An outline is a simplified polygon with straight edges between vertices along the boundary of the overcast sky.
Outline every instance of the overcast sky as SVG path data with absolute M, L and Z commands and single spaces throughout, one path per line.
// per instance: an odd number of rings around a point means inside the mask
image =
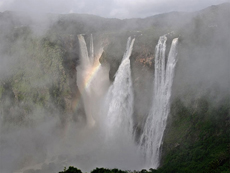
M 211 5 L 219 4 L 225 2 L 230 2 L 230 0 L 0 0 L 0 11 L 2 12 L 8 10 L 32 12 L 53 13 L 84 13 L 98 15 L 104 17 L 110 17 L 125 19 L 123 18 L 141 17 L 145 17 L 150 16 L 156 14 L 168 12 L 173 11 L 193 11 L 201 9 L 207 7 Z

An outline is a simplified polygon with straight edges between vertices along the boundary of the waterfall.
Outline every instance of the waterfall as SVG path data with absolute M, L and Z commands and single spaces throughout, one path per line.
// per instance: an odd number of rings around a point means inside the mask
M 98 52 L 94 54 L 93 39 L 92 34 L 90 40 L 90 45 L 89 56 L 83 35 L 79 35 L 80 50 L 81 54 L 80 59 L 81 64 L 77 68 L 77 81 L 83 100 L 87 118 L 87 124 L 91 127 L 97 122 L 99 122 L 100 127 L 105 128 L 103 132 L 105 132 L 106 141 L 105 143 L 108 150 L 119 151 L 124 147 L 126 151 L 128 145 L 129 154 L 137 147 L 132 139 L 133 135 L 133 113 L 134 97 L 132 80 L 131 75 L 130 59 L 135 39 L 128 38 L 126 46 L 126 50 L 123 56 L 122 61 L 115 75 L 115 79 L 112 85 L 107 89 L 105 85 L 109 86 L 108 73 L 110 71 L 104 69 L 99 60 L 103 52 L 103 47 L 100 48 Z M 178 40 L 177 38 L 173 40 L 168 57 L 165 56 L 167 36 L 161 36 L 155 50 L 155 60 L 154 85 L 152 107 L 144 125 L 143 132 L 140 138 L 140 151 L 144 153 L 145 159 L 146 167 L 151 168 L 157 168 L 159 165 L 160 153 L 160 149 L 168 115 L 170 111 L 170 106 L 171 88 L 173 80 L 175 67 L 177 62 L 176 57 L 177 53 L 176 48 Z M 140 152 L 136 152 L 133 156 L 138 157 Z M 100 105 L 102 101 L 104 105 Z M 100 124 L 101 121 L 104 124 Z
M 90 60 L 88 54 L 88 52 L 85 40 L 83 36 L 84 35 L 78 35 L 79 44 L 80 48 L 80 63 L 83 68 L 87 68 L 85 67 L 88 66 L 90 64 Z
M 165 55 L 167 36 L 161 36 L 156 47 L 155 54 L 155 63 L 154 86 L 154 90 L 152 107 L 150 112 L 146 120 L 146 121 L 141 139 L 140 138 L 141 149 L 144 153 L 146 161 L 146 167 L 150 168 L 156 168 L 159 166 L 160 154 L 160 149 L 164 132 L 166 125 L 167 118 L 170 111 L 170 106 L 171 88 L 173 80 L 174 74 L 174 70 L 177 62 L 176 57 L 177 53 L 176 49 L 178 38 L 175 38 L 172 43 L 166 64 L 166 59 Z
M 107 91 L 109 84 L 108 68 L 109 67 L 105 66 L 102 67 L 99 61 L 100 57 L 101 57 L 104 50 L 102 44 L 99 49 L 95 54 L 94 52 L 93 37 L 91 33 L 90 42 L 90 55 L 88 55 L 88 52 L 86 43 L 84 38 L 83 35 L 78 35 L 78 37 L 80 48 L 80 63 L 81 64 L 76 67 L 77 73 L 77 84 L 81 94 L 83 100 L 85 112 L 86 112 L 87 126 L 92 128 L 95 124 L 96 119 L 97 120 L 98 113 L 100 110 L 101 99 L 102 99 Z
M 94 53 L 94 47 L 93 40 L 93 36 L 91 33 L 90 38 L 90 59 L 93 63 Z
M 165 55 L 166 45 L 167 37 L 165 36 L 161 36 L 159 40 L 155 50 L 155 71 L 154 76 L 155 74 L 154 85 L 154 89 L 155 95 L 157 94 L 159 90 L 163 87 L 165 79 Z
M 132 52 L 133 46 L 135 39 L 132 39 L 129 37 L 127 42 L 126 51 L 124 54 L 122 61 L 115 76 L 115 79 L 113 84 L 109 89 L 107 96 L 106 101 L 108 105 L 107 116 L 106 126 L 107 128 L 107 133 L 109 137 L 114 138 L 124 135 L 128 137 L 132 137 L 132 128 L 133 122 L 132 124 L 133 104 L 133 89 L 131 76 L 130 61 L 129 57 L 130 57 Z

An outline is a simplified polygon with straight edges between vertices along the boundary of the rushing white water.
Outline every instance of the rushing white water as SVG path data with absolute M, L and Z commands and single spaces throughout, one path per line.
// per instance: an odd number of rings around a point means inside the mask
M 102 44 L 96 54 L 94 52 L 93 37 L 91 33 L 90 42 L 90 57 L 89 57 L 86 43 L 84 38 L 82 35 L 78 35 L 78 37 L 80 48 L 80 63 L 81 64 L 76 67 L 77 73 L 77 84 L 81 93 L 81 94 L 83 101 L 86 114 L 87 124 L 88 127 L 92 127 L 95 125 L 98 114 L 100 111 L 100 105 L 102 101 L 101 101 L 107 91 L 107 90 L 109 86 L 109 78 L 108 73 L 109 70 L 107 66 L 102 67 L 99 61 L 100 58 L 104 50 Z
M 78 35 L 79 44 L 80 48 L 80 63 L 82 68 L 84 68 L 90 64 L 89 59 L 88 52 L 85 40 L 83 36 L 84 35 Z
M 178 38 L 174 39 L 171 46 L 167 61 L 167 64 L 165 55 L 167 36 L 161 36 L 156 47 L 155 62 L 154 86 L 154 92 L 153 103 L 151 111 L 147 117 L 140 143 L 141 143 L 141 149 L 144 153 L 146 161 L 146 168 L 157 168 L 159 165 L 160 153 L 160 149 L 168 115 L 170 111 L 170 107 L 171 87 L 173 82 L 174 72 L 175 67 L 177 62 L 176 57 L 177 53 L 176 49 Z
M 106 91 L 104 86 L 107 82 L 108 87 L 108 75 L 109 71 L 103 71 L 102 65 L 100 64 L 99 59 L 103 51 L 103 48 L 100 49 L 98 55 L 94 54 L 93 39 L 92 34 L 90 40 L 90 57 L 89 57 L 85 41 L 83 36 L 79 34 L 79 39 L 81 54 L 81 64 L 77 69 L 78 76 L 77 81 L 82 95 L 86 113 L 88 126 L 94 126 L 97 120 L 104 129 L 101 133 L 105 132 L 106 140 L 104 149 L 109 150 L 113 153 L 111 149 L 115 145 L 117 148 L 113 151 L 128 147 L 130 149 L 129 154 L 136 149 L 136 148 L 133 138 L 133 113 L 134 97 L 132 80 L 131 76 L 130 59 L 135 39 L 128 38 L 125 52 L 121 63 L 116 73 L 114 82 L 109 88 L 103 105 L 99 105 L 102 101 Z M 167 59 L 165 55 L 167 36 L 161 36 L 156 47 L 155 54 L 154 90 L 152 107 L 146 121 L 140 141 L 141 146 L 141 150 L 145 155 L 145 168 L 157 168 L 159 165 L 160 153 L 160 149 L 168 115 L 170 111 L 170 106 L 171 88 L 173 80 L 176 63 L 176 48 L 178 39 L 174 39 Z M 137 152 L 132 156 L 138 160 L 139 156 L 139 152 Z M 105 93 L 100 93 L 100 90 Z M 100 112 L 99 108 L 103 109 Z M 98 120 L 97 117 L 101 117 Z M 102 77 L 106 74 L 104 78 Z
M 129 37 L 127 42 L 126 51 L 124 55 L 121 63 L 115 76 L 115 79 L 113 84 L 110 88 L 107 96 L 106 101 L 108 105 L 107 119 L 106 124 L 108 137 L 112 138 L 116 138 L 118 136 L 124 135 L 129 138 L 130 137 L 132 137 L 132 130 L 133 122 L 132 124 L 133 104 L 133 89 L 131 76 L 130 61 L 129 57 L 130 57 L 135 39 L 132 39 Z
M 93 60 L 94 56 L 94 47 L 93 40 L 93 36 L 91 33 L 90 40 L 90 59 Z

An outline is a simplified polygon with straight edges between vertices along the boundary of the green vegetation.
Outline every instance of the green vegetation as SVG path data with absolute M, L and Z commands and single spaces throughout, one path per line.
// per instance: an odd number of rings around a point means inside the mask
M 162 152 L 161 166 L 156 171 L 155 169 L 136 171 L 123 171 L 115 169 L 96 168 L 92 173 L 123 173 L 127 172 L 142 173 L 154 173 L 152 172 L 167 173 L 171 172 L 180 173 L 225 173 L 230 172 L 230 102 L 229 97 L 226 96 L 226 98 L 216 104 L 207 97 L 201 97 L 186 104 L 180 99 L 175 99 L 171 106 L 171 114 L 165 134 Z
M 163 148 L 162 166 L 159 170 L 161 172 L 230 172 L 230 110 L 229 97 L 216 105 L 215 105 L 206 98 L 200 98 L 188 106 L 187 106 L 178 98 L 172 105 L 172 117 L 166 130 Z
M 11 35 L 6 35 L 8 38 L 7 46 L 4 50 L 6 56 L 12 57 L 12 68 L 8 70 L 10 75 L 6 74 L 0 80 L 0 99 L 2 114 L 5 120 L 9 120 L 10 123 L 18 122 L 22 122 L 25 118 L 29 119 L 34 118 L 31 116 L 26 116 L 37 110 L 48 111 L 53 111 L 54 106 L 60 111 L 65 111 L 66 107 L 64 99 L 70 95 L 70 91 L 66 72 L 63 63 L 65 52 L 60 44 L 56 41 L 51 41 L 48 36 L 44 37 L 36 37 L 30 32 L 28 28 L 21 28 L 19 29 L 15 29 Z
M 66 168 L 64 168 L 64 171 L 58 173 L 82 173 L 82 171 L 78 169 L 71 166 L 66 170 Z
M 90 172 L 93 173 L 153 173 L 157 172 L 157 170 L 151 169 L 148 171 L 144 169 L 140 171 L 127 171 L 116 169 L 99 168 L 98 168 L 95 169 Z M 78 169 L 71 166 L 70 166 L 67 171 L 65 167 L 63 172 L 58 172 L 61 173 L 81 173 L 81 170 Z
M 101 168 L 97 168 L 92 171 L 90 172 L 93 173 L 125 173 L 128 171 L 124 171 L 117 169 L 109 169 Z
M 69 104 L 74 94 L 78 96 L 76 84 L 76 67 L 79 53 L 77 39 L 77 34 L 86 34 L 86 43 L 88 34 L 94 33 L 95 38 L 109 43 L 105 49 L 103 60 L 111 65 L 110 78 L 113 78 L 122 58 L 127 38 L 131 36 L 136 38 L 133 52 L 131 58 L 133 68 L 133 62 L 149 62 L 152 71 L 154 56 L 154 49 L 159 36 L 171 32 L 168 36 L 167 55 L 172 38 L 180 36 L 180 49 L 178 53 L 178 69 L 174 82 L 175 88 L 180 91 L 187 87 L 195 87 L 201 83 L 207 83 L 211 88 L 216 81 L 206 77 L 215 76 L 227 81 L 225 74 L 224 62 L 229 62 L 226 57 L 229 57 L 229 40 L 227 36 L 229 32 L 229 3 L 218 7 L 209 8 L 192 14 L 173 13 L 142 19 L 121 20 L 115 19 L 106 19 L 94 16 L 73 14 L 56 16 L 58 18 L 43 36 L 35 35 L 28 23 L 21 23 L 13 12 L 0 13 L 0 39 L 1 45 L 0 49 L 2 60 L 6 60 L 6 67 L 1 62 L 0 95 L 0 113 L 3 127 L 5 123 L 10 128 L 22 123 L 30 123 L 45 116 L 55 116 L 57 111 L 63 120 L 68 112 Z M 201 97 L 189 103 L 183 102 L 182 98 L 187 96 L 183 95 L 179 98 L 173 100 L 170 116 L 163 143 L 161 164 L 159 170 L 142 170 L 141 173 L 156 172 L 221 172 L 225 173 L 230 171 L 230 97 L 226 96 L 223 100 L 216 103 L 207 97 Z M 124 171 L 116 169 L 97 168 L 91 173 L 124 173 L 133 171 Z M 138 71 L 137 77 L 135 76 L 134 82 L 146 82 L 145 73 Z M 70 167 L 59 173 L 82 173 L 78 168 Z M 219 70 L 218 75 L 212 71 L 212 66 Z M 2 68 L 9 68 L 2 73 Z M 142 84 L 139 90 L 145 89 Z M 143 63 L 138 64 L 145 68 Z M 138 103 L 143 105 L 147 102 Z M 205 76 L 201 77 L 204 71 Z

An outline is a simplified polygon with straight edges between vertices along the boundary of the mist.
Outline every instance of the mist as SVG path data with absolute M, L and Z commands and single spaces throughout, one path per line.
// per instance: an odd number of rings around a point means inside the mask
M 224 99 L 230 95 L 230 73 L 229 69 L 230 59 L 229 47 L 230 43 L 229 32 L 230 25 L 229 18 L 229 2 L 200 10 L 201 8 L 218 3 L 215 1 L 209 2 L 181 4 L 177 9 L 176 7 L 181 1 L 174 1 L 168 4 L 164 2 L 163 4 L 152 1 L 148 3 L 128 1 L 123 3 L 119 1 L 105 2 L 101 8 L 97 7 L 89 13 L 88 11 L 93 8 L 88 1 L 78 3 L 74 1 L 55 3 L 51 1 L 46 4 L 28 2 L 27 6 L 21 1 L 1 1 L 0 7 L 0 35 L 0 168 L 3 173 L 35 173 L 58 172 L 71 165 L 76 167 L 86 172 L 90 172 L 97 167 L 116 168 L 127 170 L 138 170 L 149 168 L 141 150 L 140 142 L 147 119 L 154 104 L 154 77 L 156 49 L 158 39 L 163 35 L 167 36 L 166 48 L 165 52 L 167 60 L 172 40 L 179 37 L 177 49 L 177 63 L 172 85 L 171 102 L 179 98 L 187 105 L 193 101 L 204 96 L 217 105 Z M 122 80 L 127 72 L 123 71 L 123 75 L 118 75 L 119 69 L 127 52 L 126 44 L 128 37 L 135 38 L 135 42 L 128 58 L 130 62 L 130 75 Z M 112 89 L 119 78 L 119 82 L 124 81 L 117 89 Z M 132 111 L 126 109 L 131 97 L 133 100 L 131 106 Z M 126 125 L 131 127 L 130 132 L 124 133 Z M 126 122 L 124 117 L 127 113 L 131 120 Z M 110 91 L 114 97 L 109 97 Z M 184 12 L 170 12 L 172 11 L 186 11 Z M 129 80 L 133 84 L 126 84 Z M 113 116 L 113 123 L 109 120 Z M 73 8 L 78 5 L 77 11 Z M 192 4 L 190 10 L 188 4 Z M 110 115 L 108 109 L 112 110 Z M 123 18 L 116 19 L 112 17 Z M 114 101 L 116 97 L 120 98 Z M 105 18 L 99 16 L 110 17 Z M 159 15 L 149 16 L 155 14 Z
M 56 0 L 51 0 L 47 1 L 43 0 L 38 1 L 26 0 L 11 0 L 9 1 L 5 0 L 1 0 L 0 5 L 0 11 L 4 11 L 8 10 L 13 11 L 23 11 L 30 14 L 37 13 L 43 14 L 41 13 L 64 14 L 72 13 L 85 14 L 91 14 L 104 17 L 125 19 L 128 18 L 142 18 L 158 14 L 166 13 L 174 11 L 185 11 L 183 12 L 190 11 L 188 12 L 200 10 L 209 6 L 214 5 L 220 4 L 225 2 L 229 2 L 229 0 L 204 0 L 200 1 L 194 0 L 187 0 L 186 2 L 179 0 L 168 1 L 168 0 L 161 1 L 157 0 L 141 1 L 137 0 L 133 1 L 130 0 L 126 1 L 114 0 L 110 1 L 96 0 L 91 1 L 87 0 L 77 0 L 79 1 L 70 0 L 66 1 L 62 0 L 54 1 Z
M 222 97 L 225 95 L 229 95 L 229 90 L 230 82 L 228 65 L 229 63 L 229 49 L 228 51 L 229 40 L 227 28 L 229 27 L 229 23 L 222 13 L 217 13 L 211 15 L 217 19 L 211 20 L 210 23 L 204 23 L 199 26 L 199 23 L 205 15 L 203 10 L 195 19 L 194 25 L 188 25 L 188 31 L 183 32 L 190 32 L 190 28 L 192 31 L 193 37 L 189 39 L 189 37 L 181 37 L 181 46 L 179 52 L 179 60 L 175 77 L 175 92 L 180 93 L 187 94 L 184 92 L 192 92 L 197 93 L 197 98 L 203 94 L 207 94 L 211 95 L 217 99 L 218 97 Z M 198 44 L 194 44 L 195 41 Z M 212 9 L 215 11 L 215 8 Z M 212 98 L 214 100 L 216 99 Z

